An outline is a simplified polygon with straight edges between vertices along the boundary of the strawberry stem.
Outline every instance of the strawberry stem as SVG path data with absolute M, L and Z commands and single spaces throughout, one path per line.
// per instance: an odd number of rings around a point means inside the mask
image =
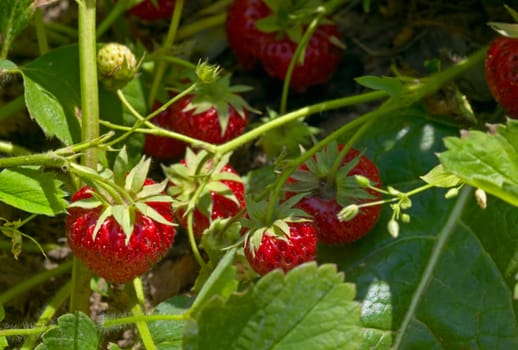
M 83 0 L 78 2 L 78 23 L 79 35 L 78 39 L 79 51 L 80 82 L 81 98 L 82 128 L 82 141 L 87 142 L 95 139 L 99 137 L 99 104 L 97 71 L 96 54 L 96 0 Z M 90 287 L 91 271 L 74 257 L 73 261 L 71 294 L 69 307 L 70 311 L 82 311 L 88 314 L 89 310 Z M 91 148 L 86 150 L 81 164 L 96 170 L 98 160 L 96 148 Z
M 187 229 L 189 241 L 193 254 L 195 258 L 200 266 L 200 267 L 205 268 L 206 264 L 199 251 L 195 237 L 193 229 L 193 218 L 194 214 L 192 209 L 187 214 Z
M 48 40 L 46 32 L 44 25 L 43 17 L 41 8 L 37 8 L 35 11 L 34 16 L 34 22 L 37 39 L 40 55 L 42 55 L 48 52 L 49 50 Z
M 184 0 L 176 0 L 172 16 L 168 33 L 164 42 L 161 49 L 162 52 L 166 52 L 173 45 L 179 25 L 183 9 Z M 161 84 L 162 78 L 165 72 L 167 65 L 165 61 L 159 61 L 155 69 L 154 78 L 152 83 L 148 100 L 148 105 L 152 106 L 158 93 Z
M 126 285 L 128 293 L 130 297 L 130 301 L 133 305 L 131 308 L 132 314 L 137 317 L 143 316 L 144 314 L 143 308 L 144 308 L 145 301 L 142 283 L 141 279 L 137 277 L 133 281 L 133 283 L 129 283 Z M 135 323 L 141 339 L 145 349 L 149 350 L 156 349 L 151 333 L 146 322 L 142 320 L 137 320 Z
M 347 153 L 358 139 L 369 130 L 372 126 L 378 119 L 382 114 L 374 117 L 363 124 L 348 140 L 344 145 L 328 174 L 326 180 L 329 185 L 334 185 L 336 179 L 336 175 L 341 166 L 342 161 Z
M 310 39 L 317 28 L 321 19 L 326 14 L 322 12 L 315 18 L 311 21 L 306 30 L 303 36 L 298 44 L 294 53 L 290 61 L 283 84 L 282 95 L 281 94 L 280 114 L 282 115 L 286 113 L 288 93 L 291 80 L 294 69 L 296 64 L 303 59 L 305 54 L 305 50 Z
M 226 10 L 225 12 L 210 16 L 188 24 L 184 25 L 178 30 L 177 37 L 178 40 L 183 40 L 191 37 L 201 31 L 209 29 L 209 28 L 224 24 L 226 20 L 227 15 Z
M 216 146 L 215 153 L 221 154 L 225 154 L 234 150 L 241 146 L 251 142 L 265 133 L 269 131 L 282 126 L 292 121 L 299 119 L 304 119 L 310 115 L 330 110 L 341 108 L 352 105 L 364 103 L 388 97 L 388 93 L 384 91 L 375 91 L 353 96 L 349 96 L 327 101 L 304 107 L 280 116 L 265 124 L 259 126 L 223 144 Z

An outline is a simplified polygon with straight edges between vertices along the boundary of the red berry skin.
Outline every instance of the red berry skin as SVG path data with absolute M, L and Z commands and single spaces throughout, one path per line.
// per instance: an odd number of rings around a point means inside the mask
M 290 236 L 286 239 L 271 236 L 264 234 L 258 249 L 254 254 L 250 245 L 248 238 L 245 244 L 245 254 L 251 266 L 258 274 L 263 275 L 277 268 L 279 268 L 286 272 L 303 263 L 317 259 L 316 258 L 317 239 L 316 232 L 316 228 L 313 222 L 289 222 Z
M 128 244 L 125 243 L 126 237 L 118 223 L 111 216 L 104 221 L 94 240 L 92 238 L 94 229 L 101 213 L 100 208 L 90 210 L 81 208 L 70 208 L 66 221 L 66 229 L 68 242 L 73 254 L 99 276 L 113 283 L 126 283 L 143 274 L 162 258 L 174 241 L 175 231 L 174 226 L 161 224 L 139 213 L 136 214 L 134 229 Z M 146 203 L 157 211 L 168 221 L 173 222 L 173 215 L 170 203 L 160 202 Z M 72 197 L 72 202 L 91 197 L 91 188 L 85 186 Z
M 488 85 L 495 99 L 503 108 L 509 117 L 514 119 L 518 119 L 518 38 L 499 37 L 493 40 L 488 50 L 485 62 L 485 72 Z
M 328 82 L 336 70 L 340 62 L 342 55 L 342 51 L 330 42 L 330 37 L 340 37 L 337 25 L 332 24 L 317 27 L 306 48 L 303 65 L 296 64 L 293 71 L 290 83 L 290 87 L 297 92 L 304 92 L 311 86 L 322 84 Z M 298 44 L 292 41 L 286 36 L 279 39 L 275 34 L 268 34 L 269 40 L 264 40 L 264 44 L 260 46 L 259 57 L 265 71 L 272 77 L 284 80 L 291 60 L 294 54 Z
M 156 5 L 150 0 L 145 0 L 140 3 L 129 9 L 130 13 L 144 20 L 154 20 L 167 19 L 171 17 L 174 9 L 175 4 L 175 0 L 157 0 Z
M 256 21 L 260 19 L 268 16 L 271 12 L 267 5 L 261 0 L 237 0 L 232 3 L 228 11 L 226 25 L 226 29 L 228 44 L 241 66 L 246 69 L 252 69 L 258 61 L 256 51 L 258 46 L 260 46 L 260 41 L 267 36 L 256 27 Z
M 360 209 L 360 212 L 352 219 L 348 221 L 339 221 L 337 215 L 342 208 L 337 202 L 334 195 L 330 196 L 315 193 L 301 199 L 295 206 L 303 210 L 312 216 L 317 227 L 319 241 L 328 244 L 338 244 L 349 243 L 358 240 L 372 230 L 376 223 L 381 213 L 381 205 L 365 207 Z M 365 156 L 362 156 L 356 167 L 349 172 L 347 176 L 362 175 L 368 178 L 374 186 L 379 186 L 381 183 L 379 172 L 375 164 Z M 342 161 L 342 165 L 352 160 L 359 155 L 359 151 L 354 149 L 350 149 Z M 363 202 L 379 200 L 382 196 L 377 192 L 368 189 L 369 194 L 374 195 L 373 199 L 359 201 L 355 204 L 359 204 Z M 300 169 L 307 170 L 307 167 L 303 164 Z M 289 178 L 287 182 L 294 182 L 293 178 Z M 286 193 L 289 197 L 294 193 Z M 344 147 L 340 144 L 339 149 Z
M 170 116 L 172 120 L 173 127 L 170 129 L 179 133 L 213 144 L 222 144 L 235 138 L 243 133 L 248 123 L 249 117 L 248 111 L 244 108 L 244 118 L 230 105 L 228 105 L 229 111 L 229 119 L 224 135 L 222 132 L 217 111 L 214 107 L 202 113 L 195 114 L 194 110 L 185 111 L 185 107 L 193 100 L 194 95 L 186 95 L 170 106 Z
M 242 182 L 222 180 L 221 183 L 225 184 L 232 192 L 235 196 L 239 203 L 239 204 L 230 199 L 215 192 L 211 192 L 212 207 L 211 218 L 212 221 L 220 218 L 229 218 L 235 216 L 240 210 L 246 206 L 244 192 L 244 185 Z M 204 231 L 206 229 L 210 226 L 209 218 L 196 208 L 193 214 L 193 232 L 196 237 L 201 238 Z M 181 208 L 176 210 L 177 221 L 180 225 L 185 228 L 187 227 L 187 218 L 185 215 L 185 210 Z M 237 174 L 235 170 L 229 165 L 225 165 L 221 171 Z
M 151 157 L 156 160 L 163 161 L 179 158 L 185 154 L 186 148 L 187 145 L 179 140 L 167 137 L 147 134 L 145 138 L 143 149 L 143 153 Z M 174 120 L 174 116 L 171 115 L 171 109 L 167 109 L 160 113 L 150 121 L 156 125 L 168 130 L 175 131 Z M 155 110 L 160 107 L 160 103 L 156 102 L 153 108 Z

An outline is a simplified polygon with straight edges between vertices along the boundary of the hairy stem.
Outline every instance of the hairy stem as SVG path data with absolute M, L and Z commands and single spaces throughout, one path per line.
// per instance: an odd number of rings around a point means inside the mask
M 96 58 L 96 0 L 84 0 L 78 2 L 78 22 L 79 35 L 78 39 L 79 49 L 80 82 L 81 96 L 82 132 L 82 141 L 85 142 L 99 138 L 99 103 Z M 71 311 L 82 311 L 89 315 L 90 281 L 92 274 L 89 269 L 74 257 L 70 303 L 69 307 Z M 96 169 L 98 160 L 97 149 L 86 149 L 81 163 L 85 166 Z
M 172 47 L 179 25 L 183 9 L 184 0 L 176 0 L 170 25 L 166 38 L 162 46 L 161 51 L 162 54 L 166 54 L 168 50 Z M 161 61 L 157 63 L 157 65 L 154 74 L 154 76 L 149 95 L 148 100 L 148 105 L 150 108 L 153 104 L 158 93 L 167 65 L 165 61 Z

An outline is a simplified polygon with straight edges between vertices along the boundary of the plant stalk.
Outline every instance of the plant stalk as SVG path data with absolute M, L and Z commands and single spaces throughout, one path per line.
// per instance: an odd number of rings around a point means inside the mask
M 96 0 L 84 0 L 78 2 L 78 22 L 79 35 L 78 39 L 79 49 L 80 82 L 81 96 L 82 132 L 82 141 L 87 142 L 95 139 L 99 137 L 99 104 L 97 70 L 96 59 Z M 92 272 L 83 264 L 74 257 L 70 303 L 69 307 L 71 311 L 82 311 L 89 315 L 90 280 L 92 276 Z M 97 148 L 86 149 L 81 163 L 85 166 L 96 169 L 98 160 Z

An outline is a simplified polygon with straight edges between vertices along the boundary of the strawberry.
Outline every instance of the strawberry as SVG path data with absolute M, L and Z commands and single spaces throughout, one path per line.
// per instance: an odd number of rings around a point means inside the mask
M 116 90 L 122 88 L 131 80 L 132 80 L 138 71 L 139 65 L 132 51 L 126 46 L 118 43 L 112 42 L 103 45 L 99 50 L 96 57 L 99 76 L 99 78 L 106 88 L 112 90 Z
M 375 186 L 379 187 L 381 182 L 379 172 L 375 164 L 355 149 L 350 149 L 341 161 L 339 170 L 333 175 L 331 170 L 343 146 L 331 143 L 323 150 L 315 155 L 299 167 L 288 180 L 285 187 L 287 196 L 290 197 L 300 192 L 305 195 L 295 206 L 312 215 L 318 230 L 318 240 L 324 243 L 333 244 L 349 243 L 364 236 L 374 227 L 380 214 L 381 205 L 369 206 L 361 208 L 359 213 L 352 219 L 347 221 L 342 221 L 337 217 L 342 208 L 352 204 L 361 204 L 380 199 L 381 195 L 373 190 L 362 188 L 355 179 L 354 175 L 360 175 L 368 179 Z
M 234 1 L 229 8 L 226 25 L 227 38 L 229 45 L 241 66 L 246 69 L 251 69 L 256 65 L 258 58 L 255 50 L 258 42 L 267 36 L 257 28 L 256 23 L 259 19 L 267 17 L 271 12 L 267 5 L 261 0 L 242 0 L 240 1 Z
M 244 185 L 242 180 L 233 168 L 227 164 L 229 156 L 225 156 L 218 163 L 207 159 L 208 153 L 202 150 L 196 154 L 188 147 L 185 158 L 179 163 L 164 168 L 164 172 L 169 180 L 168 192 L 174 199 L 173 205 L 178 222 L 182 227 L 187 228 L 187 212 L 193 210 L 193 232 L 196 237 L 200 238 L 205 230 L 209 227 L 211 222 L 219 218 L 229 218 L 234 216 L 245 207 L 244 194 Z
M 266 202 L 251 203 L 247 202 L 247 216 L 243 221 L 244 227 L 249 229 L 245 232 L 244 248 L 245 256 L 252 267 L 258 274 L 263 275 L 275 269 L 279 268 L 286 272 L 303 263 L 316 259 L 317 235 L 317 230 L 313 221 L 307 218 L 307 213 L 291 206 L 298 200 L 297 196 L 277 205 L 271 218 L 267 217 Z
M 271 0 L 235 0 L 229 10 L 226 28 L 229 46 L 243 67 L 249 69 L 253 67 L 255 62 L 260 62 L 267 73 L 272 77 L 284 80 L 291 60 L 298 44 L 308 24 L 314 18 L 315 10 L 318 5 L 312 2 L 311 6 L 307 6 L 305 1 L 299 1 L 282 2 Z M 342 55 L 342 49 L 338 47 L 339 30 L 336 24 L 329 19 L 325 19 L 317 28 L 306 47 L 303 59 L 295 66 L 290 83 L 291 88 L 299 92 L 304 92 L 311 86 L 327 82 L 336 70 Z
M 500 37 L 493 40 L 488 50 L 485 62 L 485 73 L 488 85 L 495 99 L 503 108 L 510 118 L 518 119 L 518 38 Z
M 171 17 L 174 9 L 175 4 L 175 0 L 144 0 L 138 4 L 133 7 L 129 9 L 129 12 L 139 18 L 145 20 L 154 20 L 167 19 Z
M 146 135 L 146 136 L 143 148 L 143 153 L 155 159 L 155 160 L 164 161 L 177 158 L 184 155 L 186 148 L 186 144 L 176 139 L 162 136 L 150 135 Z M 170 106 L 169 108 L 155 116 L 152 120 L 153 123 L 158 126 L 165 129 L 175 131 L 175 120 L 173 115 L 172 117 L 172 110 Z M 152 111 L 156 110 L 162 105 L 157 101 L 154 105 Z
M 121 169 L 113 177 L 115 182 L 124 182 L 123 187 L 113 187 L 113 191 L 124 190 L 123 200 L 112 191 L 104 191 L 108 183 L 101 186 L 84 186 L 73 196 L 66 220 L 66 232 L 69 245 L 75 256 L 99 276 L 113 283 L 126 283 L 147 271 L 165 254 L 173 242 L 176 231 L 173 222 L 173 213 L 171 207 L 171 199 L 163 194 L 167 182 L 159 184 L 146 177 L 150 162 L 144 159 L 124 177 L 124 172 L 120 175 Z
M 172 104 L 163 112 L 151 120 L 151 122 L 164 128 L 199 140 L 215 144 L 221 144 L 231 140 L 243 133 L 248 124 L 249 118 L 248 110 L 253 110 L 238 93 L 249 89 L 239 85 L 230 87 L 230 75 L 209 82 L 201 82 L 192 94 L 188 94 L 180 98 Z M 183 142 L 167 140 L 165 136 L 147 135 L 144 147 L 144 153 L 160 160 L 173 158 L 183 152 L 187 146 Z

